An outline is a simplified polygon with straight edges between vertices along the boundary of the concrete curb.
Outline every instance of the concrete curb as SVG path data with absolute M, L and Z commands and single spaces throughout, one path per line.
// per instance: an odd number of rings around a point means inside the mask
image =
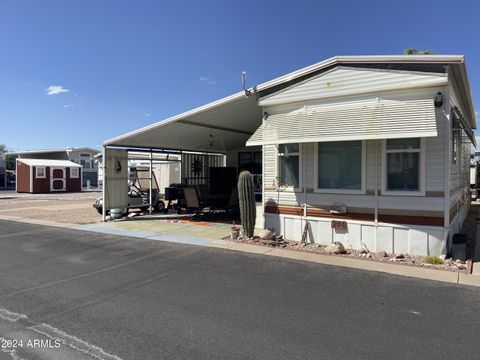
M 374 261 L 331 255 L 303 252 L 285 249 L 265 247 L 261 246 L 213 239 L 205 243 L 198 245 L 220 249 L 250 253 L 311 262 L 327 265 L 359 269 L 369 271 L 373 271 L 403 276 L 449 283 L 456 284 L 480 287 L 480 275 L 460 273 L 451 271 L 438 270 L 405 265 L 385 263 Z M 23 218 L 11 216 L 0 215 L 0 220 L 16 221 L 26 223 L 65 228 L 76 230 L 96 232 L 98 231 L 87 229 L 81 229 L 79 224 L 61 223 L 50 221 Z M 144 236 L 134 232 L 122 231 L 122 236 L 128 236 L 152 240 L 152 235 L 148 236 Z M 100 233 L 119 235 L 113 231 L 103 231 Z M 158 236 L 154 236 L 153 240 L 160 241 L 164 241 Z M 183 241 L 172 241 L 181 243 Z
M 314 253 L 310 253 L 284 249 L 272 248 L 267 248 L 255 245 L 236 243 L 230 243 L 226 244 L 215 244 L 210 247 L 221 248 L 236 251 L 246 252 L 292 259 L 296 260 L 313 262 L 321 264 L 366 270 L 386 273 L 429 280 L 480 287 L 480 276 L 450 271 L 439 270 L 396 264 L 383 263 L 375 261 L 365 260 L 332 255 L 326 255 Z

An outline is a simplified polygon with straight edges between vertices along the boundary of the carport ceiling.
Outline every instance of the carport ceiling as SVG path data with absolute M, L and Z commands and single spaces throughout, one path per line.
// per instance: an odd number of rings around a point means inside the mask
M 243 147 L 248 139 L 262 123 L 262 109 L 257 105 L 256 96 L 245 97 L 244 91 L 185 113 L 181 114 L 144 128 L 123 135 L 105 142 L 105 146 L 117 146 L 133 148 L 163 148 L 167 149 L 212 152 L 225 152 Z

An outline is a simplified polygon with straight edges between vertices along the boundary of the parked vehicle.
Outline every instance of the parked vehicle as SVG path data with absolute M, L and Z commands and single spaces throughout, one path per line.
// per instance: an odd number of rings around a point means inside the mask
M 125 212 L 128 213 L 129 209 L 137 208 L 143 211 L 149 211 L 150 178 L 149 174 L 150 172 L 148 168 L 130 168 L 130 178 L 128 182 L 128 205 Z M 154 173 L 151 171 L 152 187 L 151 193 L 152 195 L 152 210 L 159 212 L 164 210 L 165 204 L 159 190 L 157 180 Z M 98 197 L 93 205 L 93 206 L 102 215 L 103 201 L 103 197 Z

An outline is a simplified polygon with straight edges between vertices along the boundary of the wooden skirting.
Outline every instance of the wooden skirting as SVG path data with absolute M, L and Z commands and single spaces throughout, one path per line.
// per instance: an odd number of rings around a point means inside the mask
M 379 222 L 398 224 L 423 225 L 434 226 L 444 226 L 444 220 L 443 216 L 406 215 L 400 214 L 385 214 L 379 213 L 378 218 Z M 316 208 L 307 208 L 307 216 L 309 217 L 330 218 L 363 221 L 374 221 L 374 214 L 371 213 L 349 212 L 345 214 L 331 214 L 328 210 Z M 304 211 L 303 207 L 292 207 L 267 205 L 265 208 L 265 213 L 302 216 Z
M 425 197 L 444 197 L 445 192 L 441 191 L 425 191 Z M 354 194 L 354 196 L 364 195 L 369 196 L 374 196 L 376 192 L 372 189 L 367 189 L 365 194 Z M 383 194 L 379 189 L 377 192 L 378 196 L 401 197 L 408 196 L 408 192 L 404 195 L 389 195 Z M 327 194 L 327 193 L 315 192 L 313 188 L 307 188 L 306 191 L 309 194 L 319 194 L 317 195 Z M 276 187 L 265 187 L 265 191 L 271 192 L 276 191 Z M 333 194 L 342 195 L 353 195 L 351 194 L 345 194 L 340 191 L 337 193 L 328 193 L 329 196 Z M 286 193 L 290 192 L 292 193 L 296 191 L 291 190 L 284 190 L 279 193 Z M 303 193 L 303 191 L 299 191 L 296 193 Z

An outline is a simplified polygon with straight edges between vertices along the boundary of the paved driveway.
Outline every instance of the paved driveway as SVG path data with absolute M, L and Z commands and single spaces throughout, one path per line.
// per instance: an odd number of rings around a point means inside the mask
M 465 359 L 475 357 L 480 351 L 478 336 L 480 332 L 480 291 L 474 288 L 304 262 L 225 250 L 55 228 L 21 223 L 0 221 L 0 339 L 47 340 L 60 341 L 60 348 L 32 348 L 2 349 L 0 358 L 49 359 L 280 359 Z

